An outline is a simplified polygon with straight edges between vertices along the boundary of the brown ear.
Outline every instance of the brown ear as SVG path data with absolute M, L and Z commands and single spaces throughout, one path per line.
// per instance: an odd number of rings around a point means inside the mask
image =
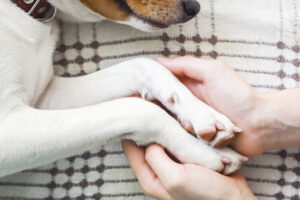
M 131 13 L 125 9 L 122 9 L 117 1 L 111 0 L 80 0 L 83 4 L 95 12 L 101 15 L 102 16 L 112 20 L 120 21 L 124 21 L 128 19 L 129 16 L 130 18 Z

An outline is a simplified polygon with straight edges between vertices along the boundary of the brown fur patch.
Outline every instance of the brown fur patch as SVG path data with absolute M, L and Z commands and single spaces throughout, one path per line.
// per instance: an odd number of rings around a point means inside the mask
M 152 25 L 157 25 L 161 27 L 166 26 L 173 24 L 182 23 L 187 21 L 192 18 L 186 14 L 184 10 L 183 4 L 183 0 L 80 0 L 82 3 L 95 12 L 109 19 L 117 21 L 125 21 L 132 15 L 138 16 L 142 20 L 152 23 Z
M 117 1 L 111 0 L 80 0 L 82 3 L 95 12 L 107 18 L 112 20 L 123 21 L 127 20 L 131 13 L 124 9 L 121 9 L 120 6 Z

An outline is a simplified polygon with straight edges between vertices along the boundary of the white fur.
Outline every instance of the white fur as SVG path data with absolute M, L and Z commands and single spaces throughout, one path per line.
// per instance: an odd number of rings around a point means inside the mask
M 230 173 L 238 169 L 240 164 L 240 155 L 228 149 L 220 150 L 213 149 L 204 142 L 189 135 L 178 123 L 163 110 L 154 104 L 135 98 L 122 98 L 136 93 L 145 94 L 159 100 L 180 118 L 191 122 L 194 128 L 199 131 L 213 125 L 217 120 L 221 120 L 226 126 L 229 133 L 234 125 L 222 115 L 214 111 L 191 94 L 170 72 L 153 60 L 142 58 L 130 60 L 86 76 L 74 78 L 64 78 L 53 76 L 52 63 L 52 54 L 54 50 L 58 32 L 54 23 L 48 24 L 43 24 L 31 18 L 8 0 L 0 0 L 0 177 L 23 170 L 36 167 L 53 161 L 80 153 L 105 143 L 126 138 L 134 140 L 139 144 L 144 145 L 153 142 L 159 143 L 168 149 L 182 162 L 200 164 L 219 171 L 223 169 L 222 156 L 229 157 L 232 161 L 231 165 L 226 165 L 224 173 Z M 73 0 L 49 0 L 62 10 L 81 10 L 82 6 Z M 85 10 L 80 13 L 91 21 L 102 20 L 95 17 L 90 11 Z M 171 97 L 176 97 L 176 103 L 167 102 Z

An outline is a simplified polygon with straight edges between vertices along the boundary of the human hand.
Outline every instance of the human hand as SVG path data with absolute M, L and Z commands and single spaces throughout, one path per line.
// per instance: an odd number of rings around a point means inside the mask
M 245 180 L 241 175 L 237 173 L 229 177 L 223 175 L 201 166 L 189 164 L 180 164 L 175 162 L 169 157 L 161 146 L 155 144 L 148 147 L 144 150 L 131 141 L 126 140 L 122 142 L 124 151 L 133 169 L 137 176 L 143 190 L 146 194 L 155 198 L 163 200 L 181 200 L 185 199 L 192 200 L 238 200 L 242 199 L 245 200 L 256 199 L 251 192 Z
M 197 59 L 192 57 L 179 57 L 181 58 L 172 59 L 160 58 L 156 60 L 166 67 L 174 74 L 191 90 L 193 94 L 206 103 L 227 116 L 239 127 L 243 130 L 243 133 L 237 135 L 233 141 L 232 145 L 238 152 L 248 156 L 253 156 L 263 153 L 268 145 L 257 123 L 260 119 L 259 111 L 262 104 L 262 100 L 261 95 L 250 86 L 231 68 L 222 62 Z

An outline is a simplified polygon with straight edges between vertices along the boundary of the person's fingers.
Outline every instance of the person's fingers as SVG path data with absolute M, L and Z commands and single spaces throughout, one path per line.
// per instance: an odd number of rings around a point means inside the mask
M 213 72 L 217 72 L 213 70 L 216 68 L 214 67 L 223 65 L 218 61 L 214 61 L 199 59 L 193 57 L 187 56 L 183 57 L 180 57 L 175 59 L 161 58 L 157 58 L 157 61 L 168 69 L 174 74 L 177 76 L 186 76 L 193 79 L 200 81 L 205 81 L 206 78 Z
M 201 83 L 200 82 L 190 78 L 184 77 L 178 77 L 181 82 L 198 98 L 202 101 L 208 104 L 210 103 L 208 98 L 207 97 L 206 93 L 207 93 L 205 86 Z
M 235 173 L 230 176 L 231 178 L 235 179 L 235 180 L 239 185 L 244 186 L 248 186 L 247 182 L 243 176 L 238 172 Z
M 168 191 L 172 189 L 174 185 L 178 185 L 179 182 L 183 182 L 184 174 L 183 169 L 181 165 L 175 162 L 169 157 L 165 151 L 160 145 L 154 144 L 146 148 L 146 155 L 145 157 L 147 162 L 158 177 L 163 185 Z
M 123 140 L 122 145 L 124 152 L 127 157 L 129 162 L 137 177 L 142 188 L 145 193 L 146 194 L 155 198 L 166 200 L 169 200 L 170 198 L 169 194 L 167 192 L 164 188 L 160 181 L 153 172 L 145 160 L 145 153 L 144 149 L 139 147 L 132 141 L 127 140 Z
M 246 156 L 250 157 L 262 154 L 264 151 L 263 149 L 264 145 L 263 145 L 259 136 L 254 134 L 251 137 L 249 134 L 243 133 L 245 134 L 238 134 L 233 140 L 230 145 L 234 150 L 243 155 Z M 258 144 L 256 145 L 248 145 L 250 144 Z

